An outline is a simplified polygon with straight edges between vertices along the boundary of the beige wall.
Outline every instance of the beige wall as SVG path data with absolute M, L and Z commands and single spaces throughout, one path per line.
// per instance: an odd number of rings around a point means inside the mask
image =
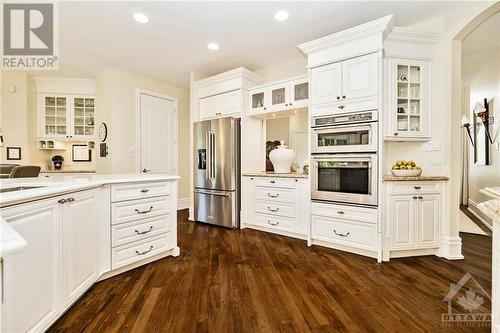
M 487 59 L 485 59 L 481 66 L 476 68 L 476 75 L 469 85 L 470 89 L 470 105 L 469 110 L 472 110 L 476 102 L 482 102 L 484 98 L 488 99 L 490 110 L 490 116 L 495 117 L 495 122 L 490 127 L 492 138 L 495 143 L 490 146 L 490 165 L 484 166 L 474 164 L 472 147 L 469 145 L 469 200 L 472 200 L 476 204 L 481 202 L 487 200 L 487 197 L 478 192 L 480 188 L 495 186 L 500 186 L 500 150 L 497 149 L 500 138 L 500 122 L 497 120 L 500 119 L 500 49 L 496 49 Z M 468 59 L 464 58 L 463 66 L 467 60 Z
M 264 79 L 265 83 L 276 81 L 293 77 L 307 74 L 307 56 L 302 56 L 295 59 L 285 62 L 281 63 L 277 65 L 264 68 L 254 71 L 255 73 L 259 75 Z
M 181 88 L 142 76 L 118 69 L 112 68 L 106 70 L 97 77 L 96 84 L 96 124 L 98 125 L 102 122 L 106 122 L 108 126 L 108 135 L 109 155 L 104 158 L 96 157 L 96 173 L 137 173 L 136 120 L 136 95 L 137 89 L 143 89 L 178 98 L 179 103 L 178 118 L 178 150 L 179 154 L 178 159 L 179 163 L 178 168 L 181 179 L 179 185 L 179 199 L 188 198 L 190 194 L 189 185 L 189 90 Z
M 284 140 L 286 145 L 290 145 L 289 132 L 289 117 L 282 117 L 278 118 L 266 120 L 266 141 L 279 141 Z

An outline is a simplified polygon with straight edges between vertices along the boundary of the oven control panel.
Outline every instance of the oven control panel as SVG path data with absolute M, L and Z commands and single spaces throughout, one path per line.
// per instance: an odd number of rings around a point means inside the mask
M 349 123 L 368 122 L 377 120 L 376 112 L 361 112 L 357 113 L 342 115 L 337 115 L 325 116 L 317 117 L 313 118 L 313 127 L 314 127 L 343 124 Z

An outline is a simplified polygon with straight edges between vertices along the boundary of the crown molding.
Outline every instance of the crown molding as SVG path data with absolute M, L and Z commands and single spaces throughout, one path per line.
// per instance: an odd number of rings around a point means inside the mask
M 199 80 L 195 82 L 195 87 L 200 88 L 216 84 L 227 81 L 233 79 L 242 79 L 240 78 L 246 79 L 254 83 L 255 85 L 263 83 L 263 79 L 258 75 L 244 67 L 239 67 L 232 70 L 227 71 L 204 79 Z
M 54 93 L 77 94 L 87 94 L 92 95 L 96 94 L 96 80 L 92 79 L 66 78 L 54 77 L 33 77 L 36 84 L 36 89 L 37 93 Z
M 403 27 L 393 27 L 392 31 L 387 37 L 388 40 L 406 41 L 410 42 L 429 43 L 436 43 L 442 39 L 442 35 L 437 33 L 425 31 L 421 31 L 407 28 Z
M 377 34 L 382 34 L 382 39 L 385 39 L 393 27 L 393 14 L 385 17 L 339 32 L 305 43 L 299 45 L 298 48 L 304 53 L 308 55 L 312 53 L 325 50 L 356 39 Z

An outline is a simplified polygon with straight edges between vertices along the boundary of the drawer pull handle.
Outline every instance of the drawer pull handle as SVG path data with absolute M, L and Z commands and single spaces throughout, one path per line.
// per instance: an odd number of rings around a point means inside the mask
M 142 252 L 136 251 L 135 251 L 137 255 L 144 255 L 152 251 L 153 247 L 154 246 L 150 246 L 150 249 Z
M 271 193 L 267 193 L 269 197 L 274 198 L 275 198 L 279 197 L 279 193 L 278 193 L 274 195 L 269 194 Z
M 152 231 L 153 230 L 153 226 L 150 226 L 149 230 L 144 231 L 140 232 L 137 230 L 135 230 L 135 233 L 137 233 L 137 235 L 141 235 L 146 234 Z
M 343 211 L 337 211 L 337 213 L 342 215 L 346 213 Z
M 422 200 L 424 198 L 422 196 L 418 196 L 418 199 Z
M 278 212 L 279 211 L 279 207 L 275 209 L 271 209 L 270 207 L 267 207 L 269 211 L 274 212 Z
M 339 109 L 343 109 L 346 107 L 343 105 L 339 105 L 338 107 Z
M 414 189 L 419 190 L 421 189 L 421 186 L 414 186 Z
M 67 202 L 67 200 L 65 199 L 61 199 L 57 201 L 59 204 L 63 204 Z
M 272 223 L 269 219 L 268 222 L 267 220 L 268 224 L 273 225 L 271 226 L 275 226 L 279 225 L 279 222 Z
M 69 197 L 67 200 L 67 202 L 71 202 L 70 203 L 75 201 L 76 200 L 72 197 Z
M 140 211 L 137 209 L 135 209 L 135 212 L 138 214 L 145 214 L 151 212 L 153 208 L 153 206 L 150 206 L 149 210 Z
M 139 192 L 144 193 L 146 193 L 150 190 L 146 189 L 143 189 Z
M 346 237 L 350 235 L 350 232 L 345 233 L 347 234 L 337 233 L 335 229 L 332 231 L 336 234 L 335 235 L 343 237 Z
M 270 183 L 273 184 L 276 182 L 273 180 L 271 180 Z

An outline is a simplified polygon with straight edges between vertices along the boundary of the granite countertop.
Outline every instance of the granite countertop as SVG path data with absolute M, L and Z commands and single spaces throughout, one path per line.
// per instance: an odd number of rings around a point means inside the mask
M 406 177 L 398 177 L 391 175 L 385 175 L 384 174 L 383 179 L 384 182 L 389 181 L 448 181 L 450 177 L 444 176 L 426 176 Z
M 308 178 L 308 174 L 300 173 L 283 173 L 265 172 L 261 172 L 259 173 L 243 173 L 242 176 L 249 177 L 262 177 L 283 178 L 302 178 L 306 179 Z
M 40 173 L 94 173 L 97 171 L 93 170 L 79 170 L 65 169 L 61 169 L 55 170 L 57 169 L 53 169 L 51 170 L 41 170 Z
M 165 181 L 174 180 L 179 180 L 179 176 L 164 174 L 106 174 L 96 175 L 92 174 L 84 175 L 79 175 L 59 174 L 49 178 L 13 178 L 0 180 L 0 189 L 6 189 L 16 187 L 27 187 L 32 186 L 36 188 L 1 193 L 0 198 L 0 207 L 4 207 L 40 199 L 56 196 L 65 193 L 69 193 L 86 189 L 94 188 L 109 184 L 115 184 L 139 182 Z

